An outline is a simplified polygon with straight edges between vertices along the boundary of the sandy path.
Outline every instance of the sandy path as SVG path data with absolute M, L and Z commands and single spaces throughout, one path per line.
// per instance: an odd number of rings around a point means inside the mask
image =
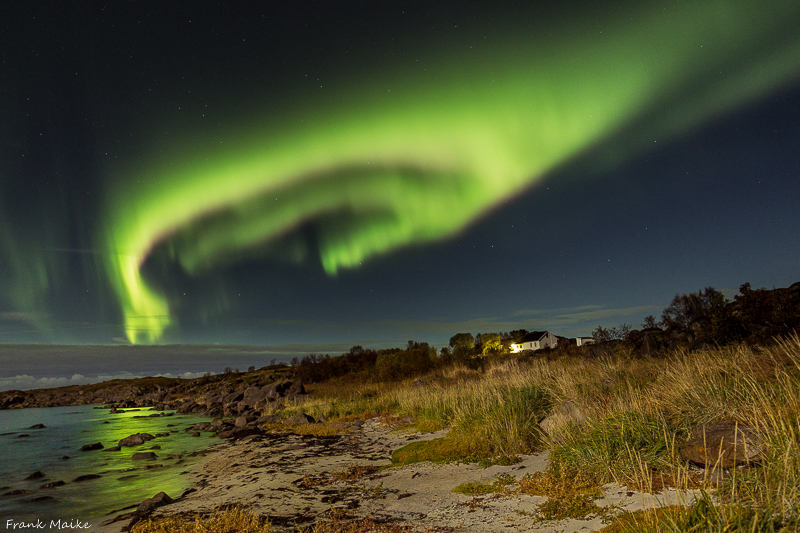
M 522 462 L 514 465 L 482 468 L 475 464 L 435 465 L 424 463 L 374 472 L 355 480 L 334 480 L 332 476 L 354 466 L 377 467 L 390 464 L 391 452 L 410 442 L 441 437 L 444 432 L 426 434 L 391 431 L 374 419 L 366 422 L 360 432 L 350 435 L 319 437 L 279 434 L 252 436 L 221 447 L 193 468 L 192 480 L 196 489 L 175 503 L 161 508 L 157 514 L 170 514 L 186 511 L 210 511 L 222 504 L 238 503 L 248 505 L 255 513 L 269 516 L 278 531 L 290 531 L 336 513 L 346 512 L 348 516 L 368 517 L 377 521 L 388 520 L 417 527 L 480 533 L 519 531 L 565 533 L 594 531 L 603 527 L 602 519 L 538 522 L 535 517 L 537 506 L 547 498 L 525 495 L 471 497 L 454 493 L 452 489 L 462 483 L 473 481 L 490 482 L 499 474 L 509 473 L 519 479 L 526 474 L 545 470 L 549 453 L 522 456 Z M 693 494 L 668 491 L 655 496 L 636 492 L 613 484 L 604 487 L 604 497 L 595 501 L 598 506 L 616 505 L 619 509 L 632 510 L 690 500 Z M 118 533 L 125 521 L 101 528 L 104 533 Z

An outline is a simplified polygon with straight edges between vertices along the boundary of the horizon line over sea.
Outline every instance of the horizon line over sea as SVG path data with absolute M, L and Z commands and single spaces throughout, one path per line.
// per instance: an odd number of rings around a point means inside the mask
M 188 379 L 223 373 L 226 368 L 245 370 L 252 366 L 259 368 L 279 363 L 287 363 L 293 358 L 321 352 L 307 351 L 308 345 L 296 345 L 295 351 L 277 351 L 275 346 L 222 345 L 31 345 L 0 345 L 0 391 L 63 387 L 73 385 L 85 385 L 118 379 L 131 379 L 145 377 L 162 377 Z M 352 345 L 348 343 L 346 348 L 342 345 L 327 345 L 331 353 L 346 352 Z

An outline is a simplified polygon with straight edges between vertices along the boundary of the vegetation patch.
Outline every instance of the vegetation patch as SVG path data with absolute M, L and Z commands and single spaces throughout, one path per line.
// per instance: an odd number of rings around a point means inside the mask
M 654 475 L 675 470 L 679 462 L 676 450 L 676 433 L 663 416 L 633 410 L 615 411 L 604 418 L 587 421 L 584 425 L 574 427 L 553 449 L 551 457 L 551 467 L 556 471 L 572 472 L 581 470 L 601 483 L 614 481 L 641 490 L 652 490 Z
M 557 475 L 549 471 L 525 475 L 520 481 L 520 492 L 531 495 L 544 496 L 549 498 L 566 499 L 581 495 L 585 495 L 593 497 L 602 497 L 602 488 L 589 476 L 583 472 L 579 472 L 572 476 L 562 474 Z
M 572 476 L 562 474 L 557 475 L 552 472 L 538 472 L 523 477 L 520 481 L 519 491 L 526 494 L 549 497 L 547 501 L 539 506 L 537 518 L 542 521 L 570 518 L 583 519 L 592 516 L 599 516 L 609 520 L 613 515 L 613 508 L 598 507 L 593 500 L 602 496 L 603 492 L 593 479 L 584 473 L 580 472 Z
M 378 471 L 377 467 L 365 465 L 352 465 L 344 470 L 333 474 L 331 477 L 332 481 L 345 481 L 352 482 L 373 474 Z
M 150 518 L 137 523 L 130 529 L 131 533 L 226 533 L 234 531 L 238 533 L 269 533 L 271 529 L 269 520 L 251 513 L 245 509 L 238 507 L 226 507 L 218 510 L 209 517 L 199 513 L 191 514 L 184 514 L 165 517 Z
M 313 526 L 304 530 L 304 533 L 421 533 L 418 528 L 396 524 L 377 523 L 369 518 L 353 520 L 347 520 L 346 517 L 334 517 L 333 519 L 319 521 Z M 437 531 L 437 528 L 426 529 L 423 533 Z
M 540 521 L 545 521 L 560 520 L 569 518 L 580 519 L 586 519 L 597 516 L 601 517 L 605 520 L 610 520 L 613 516 L 612 510 L 608 508 L 598 507 L 594 502 L 592 497 L 587 495 L 577 495 L 564 499 L 558 498 L 551 498 L 539 506 L 538 511 L 538 517 Z
M 470 463 L 476 462 L 485 457 L 475 448 L 474 444 L 466 441 L 448 436 L 442 438 L 425 441 L 413 442 L 398 449 L 391 455 L 392 466 L 399 466 L 421 462 L 430 462 L 440 464 L 456 462 Z
M 776 513 L 738 505 L 727 505 L 715 506 L 708 495 L 704 494 L 693 506 L 671 506 L 658 509 L 642 510 L 631 513 L 621 513 L 612 523 L 601 530 L 602 533 L 681 533 L 685 532 L 700 533 L 748 533 L 753 532 L 784 533 L 797 532 L 800 528 L 800 520 L 796 510 L 786 513 Z

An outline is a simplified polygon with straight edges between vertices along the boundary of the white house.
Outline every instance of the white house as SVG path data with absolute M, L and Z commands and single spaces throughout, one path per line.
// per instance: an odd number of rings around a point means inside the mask
M 579 347 L 588 344 L 594 343 L 594 341 L 592 337 L 576 337 L 576 345 Z
M 540 331 L 536 332 L 530 332 L 523 337 L 520 342 L 511 344 L 512 353 L 518 353 L 527 350 L 537 350 L 547 348 L 554 348 L 558 343 L 557 337 L 548 331 Z

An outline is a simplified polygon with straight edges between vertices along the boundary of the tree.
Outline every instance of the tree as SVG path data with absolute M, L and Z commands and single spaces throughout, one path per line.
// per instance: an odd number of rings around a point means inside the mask
M 712 324 L 715 317 L 724 307 L 726 302 L 723 294 L 712 287 L 708 287 L 696 293 L 684 294 L 680 295 L 676 294 L 669 306 L 662 312 L 662 321 L 668 332 L 672 332 L 683 338 L 691 344 L 697 341 L 711 340 L 712 332 Z
M 453 350 L 453 354 L 470 356 L 473 354 L 475 346 L 475 339 L 471 333 L 459 333 L 450 338 L 449 345 Z
M 599 343 L 619 340 L 620 341 L 625 341 L 631 330 L 631 325 L 627 324 L 623 324 L 617 327 L 612 327 L 607 329 L 599 326 L 593 331 L 592 336 L 593 340 Z
M 644 318 L 644 321 L 641 328 L 645 329 L 655 329 L 659 327 L 659 323 L 656 320 L 655 316 L 653 315 L 649 315 Z
M 518 330 L 514 330 L 510 331 L 508 335 L 513 343 L 517 343 L 521 342 L 524 337 L 530 332 L 524 329 L 520 329 Z
M 483 356 L 490 354 L 502 353 L 504 351 L 504 345 L 500 334 L 496 333 L 486 333 L 481 335 L 481 339 L 482 347 L 481 352 Z

